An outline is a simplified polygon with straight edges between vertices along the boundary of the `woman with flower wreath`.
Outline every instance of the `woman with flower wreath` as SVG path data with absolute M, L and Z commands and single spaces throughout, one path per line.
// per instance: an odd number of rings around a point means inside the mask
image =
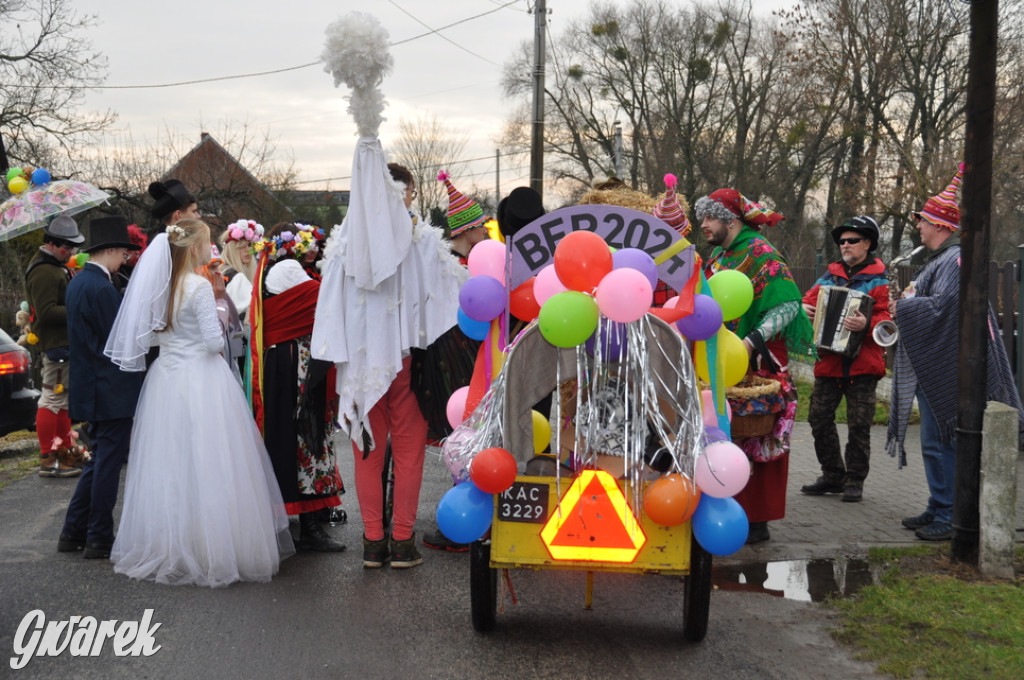
M 310 341 L 320 284 L 305 272 L 302 261 L 317 248 L 315 227 L 282 222 L 270 230 L 267 240 L 256 243 L 258 260 L 249 312 L 253 410 L 271 459 L 288 514 L 300 516 L 299 549 L 323 552 L 341 552 L 345 546 L 331 538 L 316 518 L 318 511 L 339 506 L 344 487 L 337 465 L 332 440 L 338 399 L 334 391 L 334 368 L 329 362 L 311 359 Z
M 744 273 L 752 282 L 753 300 L 747 311 L 737 319 L 727 322 L 726 326 L 741 338 L 751 360 L 751 370 L 780 381 L 786 403 L 770 433 L 764 436 L 733 439 L 752 461 L 752 474 L 747 486 L 735 497 L 746 512 L 751 525 L 747 543 L 769 540 L 768 522 L 784 517 L 788 477 L 790 436 L 796 411 L 796 397 L 788 371 L 788 350 L 806 353 L 813 351 L 813 329 L 801 305 L 802 296 L 783 257 L 760 233 L 762 226 L 774 226 L 785 219 L 782 215 L 748 200 L 734 189 L 724 188 L 696 201 L 695 208 L 697 221 L 708 242 L 714 249 L 705 264 L 705 275 L 709 278 L 720 270 L 731 269 Z

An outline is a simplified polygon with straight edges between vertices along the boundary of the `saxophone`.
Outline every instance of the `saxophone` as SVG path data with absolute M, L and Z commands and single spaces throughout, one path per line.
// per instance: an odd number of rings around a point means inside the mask
M 883 320 L 876 325 L 872 332 L 872 338 L 879 347 L 888 347 L 893 345 L 897 342 L 899 335 L 897 324 L 892 320 Z M 890 262 L 886 272 L 889 284 L 889 297 L 890 301 L 899 299 L 901 293 L 895 267 L 911 258 L 923 250 L 926 246 L 920 245 L 908 254 L 901 255 Z

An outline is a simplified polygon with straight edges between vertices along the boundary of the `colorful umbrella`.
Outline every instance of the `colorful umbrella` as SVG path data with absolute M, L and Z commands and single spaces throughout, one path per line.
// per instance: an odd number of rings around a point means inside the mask
M 105 202 L 110 198 L 109 194 L 87 183 L 70 180 L 55 180 L 15 195 L 0 205 L 0 242 L 14 238 L 46 224 L 55 216 L 59 214 L 73 215 Z

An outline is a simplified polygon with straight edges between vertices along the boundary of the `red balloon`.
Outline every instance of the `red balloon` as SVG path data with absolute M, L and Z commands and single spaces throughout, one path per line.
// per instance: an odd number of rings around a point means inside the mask
M 604 239 L 595 233 L 587 231 L 574 231 L 563 237 L 555 248 L 554 259 L 554 267 L 560 281 L 569 289 L 587 293 L 592 293 L 601 281 L 613 268 L 613 257 Z
M 471 460 L 469 470 L 471 480 L 482 492 L 495 494 L 500 493 L 511 487 L 515 480 L 517 473 L 517 462 L 510 452 L 502 448 L 494 447 L 480 451 Z
M 695 511 L 702 493 L 689 478 L 676 472 L 661 477 L 648 486 L 644 494 L 644 509 L 648 517 L 657 524 L 664 526 L 676 526 L 690 519 Z
M 531 321 L 538 317 L 541 308 L 534 295 L 534 283 L 537 277 L 532 277 L 518 286 L 510 294 L 510 299 L 509 308 L 512 315 L 521 320 L 526 321 Z

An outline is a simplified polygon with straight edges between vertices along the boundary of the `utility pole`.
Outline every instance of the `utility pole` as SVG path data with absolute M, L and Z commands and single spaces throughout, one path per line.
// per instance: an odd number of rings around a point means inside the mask
M 994 115 L 996 88 L 996 55 L 998 24 L 998 0 L 977 0 L 970 5 L 970 27 L 966 122 L 965 167 L 962 194 L 960 295 L 959 302 L 960 319 L 958 373 L 960 401 L 956 434 L 957 440 L 951 557 L 955 561 L 977 565 L 979 560 L 979 536 L 980 460 L 983 420 L 987 394 L 987 348 L 990 341 L 987 320 L 989 282 L 988 267 L 990 244 Z
M 623 159 L 622 155 L 622 127 L 620 121 L 616 120 L 614 123 L 614 168 L 615 176 L 622 180 L 622 163 Z
M 535 17 L 533 97 L 533 114 L 531 150 L 530 186 L 543 198 L 543 186 L 544 98 L 545 54 L 546 0 L 536 0 L 533 12 Z
M 496 149 L 496 183 L 495 187 L 496 191 L 495 204 L 495 209 L 501 200 L 500 168 L 500 149 Z

